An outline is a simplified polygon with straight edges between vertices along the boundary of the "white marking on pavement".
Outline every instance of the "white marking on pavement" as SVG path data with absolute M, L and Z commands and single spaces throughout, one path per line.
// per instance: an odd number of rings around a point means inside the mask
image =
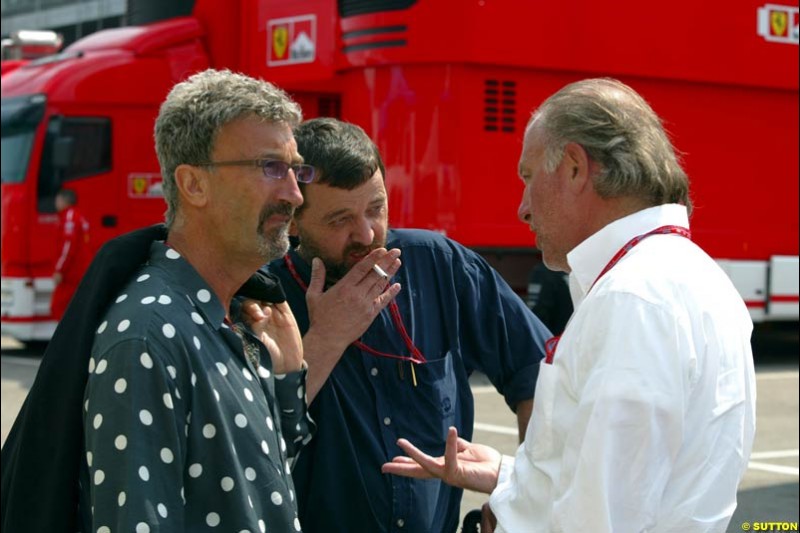
M 797 467 L 790 467 L 752 461 L 748 463 L 748 469 L 760 470 L 768 472 L 788 475 L 793 476 L 800 476 L 800 469 Z
M 752 452 L 750 459 L 774 459 L 779 458 L 798 457 L 800 454 L 798 449 L 794 449 L 792 450 L 766 451 L 767 452 Z
M 474 425 L 474 429 L 477 430 L 508 435 L 518 436 L 518 430 L 515 428 L 513 428 L 491 424 L 481 423 L 476 422 Z
M 13 356 L 5 356 L 5 354 L 2 358 L 2 362 L 5 363 L 17 364 L 25 366 L 36 367 L 40 366 L 41 360 L 37 358 L 38 359 L 31 359 Z
M 756 373 L 756 380 L 769 380 L 792 379 L 796 379 L 800 378 L 800 372 L 796 371 L 779 371 L 775 372 L 768 372 Z

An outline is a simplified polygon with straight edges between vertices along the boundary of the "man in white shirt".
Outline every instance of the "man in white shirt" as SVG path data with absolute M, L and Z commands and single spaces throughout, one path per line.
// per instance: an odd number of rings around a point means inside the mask
M 593 79 L 570 84 L 545 101 L 528 123 L 518 172 L 526 185 L 518 215 L 535 233 L 547 267 L 568 272 L 575 312 L 561 339 L 553 339 L 539 373 L 535 406 L 526 437 L 515 458 L 503 457 L 494 449 L 462 440 L 451 427 L 444 457 L 432 458 L 401 438 L 400 446 L 409 454 L 383 466 L 386 473 L 418 477 L 438 477 L 457 486 L 491 493 L 490 504 L 497 521 L 496 532 L 667 532 L 724 532 L 736 506 L 736 488 L 747 466 L 755 430 L 755 379 L 750 342 L 752 323 L 741 297 L 716 263 L 690 240 L 688 181 L 657 115 L 635 91 L 614 79 Z

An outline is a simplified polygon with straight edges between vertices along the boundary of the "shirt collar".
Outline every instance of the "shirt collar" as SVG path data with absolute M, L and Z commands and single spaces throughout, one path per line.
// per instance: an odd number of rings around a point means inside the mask
M 161 269 L 168 273 L 171 282 L 177 291 L 185 293 L 187 297 L 203 316 L 208 323 L 218 329 L 223 326 L 225 315 L 225 310 L 212 289 L 193 267 L 178 252 L 161 241 L 156 241 L 151 244 L 149 264 Z
M 597 277 L 616 253 L 633 238 L 665 225 L 675 225 L 689 228 L 688 214 L 685 206 L 676 204 L 667 204 L 644 209 L 614 221 L 586 239 L 567 254 L 567 261 L 571 269 L 570 280 L 570 289 L 574 302 L 579 302 L 589 291 Z

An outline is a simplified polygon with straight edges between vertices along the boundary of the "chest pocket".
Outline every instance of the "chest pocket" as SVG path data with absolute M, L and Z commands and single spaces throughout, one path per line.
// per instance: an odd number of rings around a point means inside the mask
M 401 418 L 404 422 L 405 428 L 400 428 L 400 435 L 415 435 L 422 446 L 441 446 L 446 438 L 448 428 L 457 424 L 457 413 L 459 405 L 456 376 L 454 369 L 454 355 L 448 351 L 444 357 L 429 361 L 423 364 L 414 364 L 414 373 L 416 377 L 416 386 L 414 386 L 409 362 L 403 362 L 403 378 L 399 383 L 396 409 L 405 411 Z

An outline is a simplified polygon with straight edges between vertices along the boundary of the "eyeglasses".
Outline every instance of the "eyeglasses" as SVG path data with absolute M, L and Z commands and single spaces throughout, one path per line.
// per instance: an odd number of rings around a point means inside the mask
M 289 168 L 294 172 L 296 180 L 301 183 L 311 183 L 315 176 L 315 169 L 312 165 L 304 164 L 289 164 L 282 160 L 268 159 L 229 161 L 203 163 L 196 165 L 209 167 L 218 166 L 252 166 L 261 168 L 263 173 L 266 178 L 280 180 L 285 178 L 288 174 Z

